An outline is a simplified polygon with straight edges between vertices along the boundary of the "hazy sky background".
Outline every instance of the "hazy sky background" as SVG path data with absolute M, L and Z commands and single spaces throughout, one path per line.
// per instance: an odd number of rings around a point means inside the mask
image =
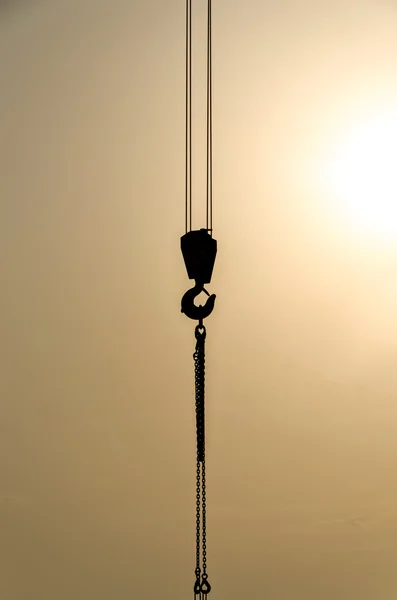
M 178 243 L 184 228 L 184 0 L 22 0 L 0 4 L 1 289 L 0 600 L 181 600 L 191 596 L 194 573 L 194 529 L 195 437 L 193 372 L 194 324 L 180 314 L 180 298 L 189 285 Z M 397 593 L 397 370 L 397 224 L 386 214 L 393 235 L 361 221 L 348 202 L 359 203 L 364 189 L 380 205 L 385 189 L 357 177 L 345 197 L 325 174 L 334 157 L 344 155 L 350 138 L 382 118 L 391 132 L 397 119 L 397 4 L 387 0 L 213 1 L 214 149 L 214 228 L 219 250 L 210 291 L 218 294 L 216 309 L 207 322 L 208 561 L 213 600 L 394 600 Z M 396 159 L 384 134 L 368 145 L 370 155 Z M 371 171 L 372 157 L 361 170 L 363 178 Z M 196 199 L 202 196 L 198 169 Z M 199 212 L 193 226 L 203 227 Z

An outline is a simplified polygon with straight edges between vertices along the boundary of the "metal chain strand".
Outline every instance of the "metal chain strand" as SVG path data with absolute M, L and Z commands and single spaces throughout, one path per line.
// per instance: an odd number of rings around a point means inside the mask
M 205 346 L 206 328 L 200 323 L 196 328 L 195 332 L 196 342 L 196 347 L 194 355 L 195 375 L 195 383 L 197 452 L 196 489 L 196 579 L 194 587 L 195 597 L 201 600 L 205 600 L 207 594 L 211 591 L 211 587 L 208 581 L 207 569 L 206 526 L 206 484 L 205 461 L 205 386 Z M 202 541 L 202 564 L 203 568 L 202 573 L 200 568 L 201 548 Z M 200 533 L 202 533 L 202 537 L 200 541 Z
M 204 458 L 204 398 L 205 376 L 205 339 L 206 331 L 204 326 L 197 326 L 195 332 L 197 342 L 196 343 L 196 349 L 194 354 L 195 368 L 195 390 L 196 412 L 197 451 L 197 460 L 202 462 Z
M 201 516 L 201 497 L 200 499 L 201 485 L 200 463 L 197 459 L 196 484 L 196 572 L 196 578 L 200 580 L 200 575 L 201 571 L 200 566 L 200 550 Z
M 203 578 L 206 579 L 207 577 L 206 540 L 206 488 L 205 465 L 205 460 L 203 460 L 202 465 L 202 556 L 203 574 Z

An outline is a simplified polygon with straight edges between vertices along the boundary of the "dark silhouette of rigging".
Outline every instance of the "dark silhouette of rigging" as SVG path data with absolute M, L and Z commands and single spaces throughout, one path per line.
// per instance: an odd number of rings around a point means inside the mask
M 192 230 L 192 0 L 186 0 L 186 118 L 185 193 L 185 234 L 181 239 L 181 248 L 189 279 L 194 279 L 195 285 L 186 291 L 181 300 L 181 312 L 191 319 L 198 321 L 195 331 L 196 345 L 194 354 L 195 386 L 196 435 L 197 443 L 196 480 L 196 560 L 194 594 L 196 600 L 205 600 L 211 589 L 207 572 L 206 515 L 205 424 L 205 349 L 206 329 L 202 321 L 213 312 L 216 296 L 208 292 L 204 286 L 211 281 L 217 250 L 217 242 L 212 236 L 213 227 L 212 202 L 212 33 L 212 13 L 211 0 L 207 0 L 208 4 L 207 39 L 207 141 L 206 156 L 207 160 L 206 189 L 206 227 L 198 230 Z M 208 297 L 204 305 L 196 305 L 195 300 L 203 291 Z

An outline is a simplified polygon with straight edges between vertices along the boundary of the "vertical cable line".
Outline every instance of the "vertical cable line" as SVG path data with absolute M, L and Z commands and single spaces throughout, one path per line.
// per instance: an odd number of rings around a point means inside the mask
M 207 29 L 207 184 L 206 227 L 212 236 L 213 222 L 212 193 L 212 0 L 208 0 L 208 7 L 207 12 L 208 16 Z
M 185 234 L 192 230 L 192 0 L 186 0 L 186 71 L 185 75 L 186 79 L 186 102 L 185 109 L 186 113 L 185 130 Z M 206 100 L 207 104 L 206 127 L 206 227 L 212 237 L 213 225 L 213 172 L 212 157 L 213 153 L 212 140 L 212 48 L 212 0 L 207 0 L 207 65 Z
M 189 0 L 189 148 L 190 164 L 189 168 L 190 176 L 190 232 L 192 229 L 192 0 Z
M 188 65 L 188 42 L 189 44 L 188 35 L 189 9 L 189 0 L 186 0 L 186 14 L 185 49 L 185 63 L 186 61 L 185 70 L 186 68 L 185 77 L 185 100 L 186 104 L 185 109 L 185 234 L 188 230 L 188 72 L 189 74 Z
M 185 113 L 186 111 L 185 132 L 185 233 L 192 230 L 192 72 L 192 16 L 191 12 L 192 6 L 192 0 L 186 0 L 186 49 L 185 47 L 186 61 L 185 88 L 186 100 Z

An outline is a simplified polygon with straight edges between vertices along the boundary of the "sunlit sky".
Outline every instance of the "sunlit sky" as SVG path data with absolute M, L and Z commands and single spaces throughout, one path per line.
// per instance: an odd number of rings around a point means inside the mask
M 194 324 L 180 313 L 180 297 L 190 287 L 178 244 L 184 229 L 184 42 L 185 6 L 184 0 L 20 0 L 0 5 L 1 301 L 0 569 L 0 600 L 77 600 L 186 599 L 193 592 L 195 548 L 195 440 L 193 370 Z M 207 379 L 208 570 L 212 587 L 211 600 L 394 600 L 397 593 L 397 484 L 395 479 L 397 450 L 397 177 L 397 4 L 388 0 L 217 1 L 213 2 L 214 151 L 214 236 L 218 241 L 218 256 L 209 292 L 218 294 L 216 308 L 207 323 Z M 195 228 L 203 227 L 204 192 L 202 138 L 204 87 L 198 64 L 195 107 Z M 206 3 L 194 0 L 199 31 Z M 203 39 L 197 32 L 195 50 L 198 62 Z

